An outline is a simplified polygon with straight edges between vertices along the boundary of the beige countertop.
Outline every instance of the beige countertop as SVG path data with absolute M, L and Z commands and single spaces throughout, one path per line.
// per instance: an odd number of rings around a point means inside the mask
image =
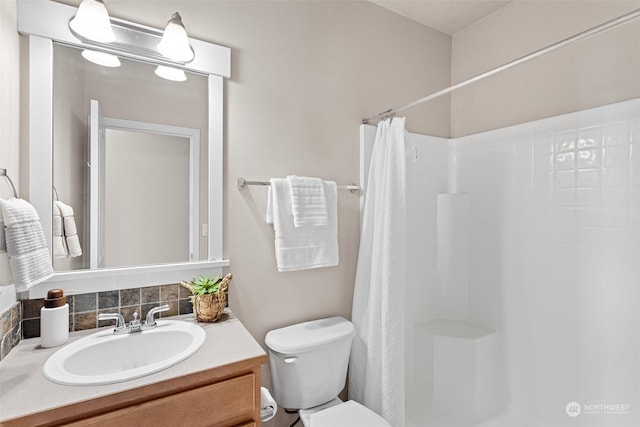
M 47 358 L 60 348 L 41 348 L 39 338 L 25 339 L 0 362 L 0 423 L 7 420 L 107 396 L 164 382 L 248 360 L 256 361 L 260 364 L 266 363 L 266 353 L 233 314 L 227 310 L 221 319 L 214 323 L 198 323 L 206 331 L 207 337 L 201 348 L 187 359 L 167 369 L 141 378 L 113 384 L 94 386 L 62 386 L 49 381 L 43 376 L 42 368 Z M 93 333 L 99 329 L 71 333 L 69 342 Z M 170 318 L 196 323 L 195 316 L 191 314 Z

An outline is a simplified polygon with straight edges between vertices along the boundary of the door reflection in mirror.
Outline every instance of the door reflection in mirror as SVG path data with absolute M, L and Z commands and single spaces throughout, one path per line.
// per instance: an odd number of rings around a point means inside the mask
M 90 248 L 91 268 L 132 266 L 197 260 L 199 256 L 198 238 L 199 208 L 199 130 L 103 117 L 93 118 L 99 111 L 99 101 L 92 100 L 91 126 L 99 125 L 98 132 L 91 129 L 90 218 L 90 241 L 97 243 Z

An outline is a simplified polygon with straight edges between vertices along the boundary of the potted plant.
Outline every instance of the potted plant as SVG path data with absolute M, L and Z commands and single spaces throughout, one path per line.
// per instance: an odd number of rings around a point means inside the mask
M 217 276 L 213 277 L 209 277 L 201 275 L 188 282 L 182 281 L 180 285 L 190 290 L 192 294 L 191 298 L 194 312 L 198 321 L 203 322 L 216 322 L 221 316 L 223 311 L 227 304 L 227 296 L 226 292 L 233 276 L 229 273 L 221 279 Z

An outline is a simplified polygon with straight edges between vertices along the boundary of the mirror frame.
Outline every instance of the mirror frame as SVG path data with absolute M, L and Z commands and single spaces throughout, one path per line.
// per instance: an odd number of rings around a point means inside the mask
M 17 296 L 21 299 L 43 298 L 50 288 L 63 288 L 69 293 L 86 293 L 174 283 L 193 277 L 198 274 L 222 274 L 222 268 L 230 265 L 230 261 L 223 258 L 223 223 L 222 214 L 223 192 L 223 162 L 224 78 L 230 78 L 230 48 L 190 38 L 190 43 L 195 53 L 195 59 L 187 64 L 180 64 L 141 54 L 134 41 L 126 41 L 130 44 L 131 50 L 121 50 L 95 46 L 77 39 L 68 28 L 68 23 L 75 14 L 78 8 L 48 0 L 17 0 L 18 32 L 28 37 L 28 88 L 27 151 L 34 154 L 27 157 L 28 183 L 26 196 L 39 214 L 50 251 L 52 242 L 53 170 L 53 73 L 53 42 L 75 47 L 106 51 L 120 56 L 160 65 L 167 65 L 208 76 L 208 113 L 209 133 L 207 141 L 209 147 L 208 164 L 208 260 L 202 261 L 89 270 L 77 270 L 56 272 L 52 278 L 35 286 Z M 162 31 L 131 22 L 112 18 L 112 22 L 146 34 L 152 32 L 156 34 Z

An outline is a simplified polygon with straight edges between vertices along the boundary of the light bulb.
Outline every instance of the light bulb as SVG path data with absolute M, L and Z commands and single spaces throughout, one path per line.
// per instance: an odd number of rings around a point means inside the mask
M 91 62 L 102 66 L 111 67 L 119 67 L 121 64 L 118 57 L 114 55 L 102 52 L 92 50 L 88 50 L 84 49 L 81 54 L 85 59 Z
M 187 79 L 186 75 L 183 70 L 178 69 L 170 67 L 160 65 L 155 69 L 155 74 L 165 79 L 173 81 L 184 81 Z
M 181 62 L 190 62 L 194 57 L 194 53 L 189 43 L 187 34 L 182 21 L 181 17 L 177 11 L 172 16 L 165 29 L 161 40 L 158 46 L 158 50 L 161 54 L 170 59 Z
M 69 27 L 77 34 L 84 38 L 98 42 L 105 43 L 109 43 L 115 41 L 116 37 L 112 29 L 109 16 L 105 6 L 102 0 L 83 0 L 79 7 L 77 12 L 73 19 L 69 22 Z

